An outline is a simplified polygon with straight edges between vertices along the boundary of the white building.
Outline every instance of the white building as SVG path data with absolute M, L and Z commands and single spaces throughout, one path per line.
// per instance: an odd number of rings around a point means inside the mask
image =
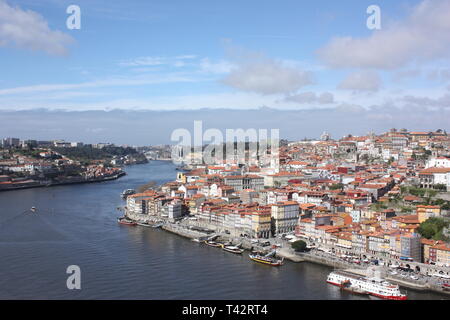
M 450 168 L 450 158 L 442 157 L 434 157 L 436 158 L 432 158 L 427 161 L 425 168 L 437 167 L 441 167 Z
M 280 202 L 272 205 L 271 209 L 272 227 L 272 234 L 275 235 L 288 232 L 294 231 L 296 226 L 298 222 L 299 214 L 299 206 L 297 202 L 293 201 L 286 201 L 284 202 Z

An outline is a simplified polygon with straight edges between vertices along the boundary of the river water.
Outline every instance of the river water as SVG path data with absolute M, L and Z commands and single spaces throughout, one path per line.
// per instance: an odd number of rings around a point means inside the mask
M 124 205 L 119 193 L 128 188 L 134 188 L 150 181 L 162 183 L 175 179 L 176 174 L 175 167 L 171 162 L 153 161 L 151 163 L 126 167 L 127 175 L 115 181 L 12 191 L 0 193 L 0 299 L 368 299 L 340 291 L 337 287 L 326 284 L 325 280 L 331 268 L 308 263 L 287 263 L 279 268 L 257 264 L 249 260 L 247 254 L 236 255 L 196 243 L 158 229 L 117 225 L 116 218 L 120 213 L 117 208 Z M 78 265 L 81 270 L 81 290 L 69 290 L 65 284 L 69 276 L 66 272 L 68 265 Z M 408 290 L 410 299 L 442 299 L 447 297 L 436 294 L 415 292 Z M 38 213 L 34 214 L 28 210 L 34 206 Z

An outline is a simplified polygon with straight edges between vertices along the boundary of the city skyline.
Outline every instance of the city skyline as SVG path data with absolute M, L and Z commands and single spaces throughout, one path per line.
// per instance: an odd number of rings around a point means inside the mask
M 369 30 L 367 25 L 369 1 L 324 2 L 320 5 L 287 1 L 282 4 L 248 2 L 244 4 L 234 2 L 212 3 L 201 1 L 195 4 L 154 2 L 150 3 L 130 2 L 125 9 L 122 4 L 112 4 L 102 1 L 77 1 L 81 14 L 81 28 L 72 30 L 66 28 L 68 1 L 0 1 L 2 15 L 0 19 L 2 26 L 14 26 L 13 31 L 0 31 L 0 64 L 7 77 L 0 82 L 0 116 L 4 119 L 18 119 L 20 126 L 7 122 L 0 130 L 0 135 L 26 135 L 34 130 L 45 139 L 41 123 L 32 121 L 33 117 L 47 123 L 52 131 L 64 130 L 66 140 L 81 132 L 87 137 L 104 140 L 108 132 L 116 143 L 130 143 L 146 134 L 148 142 L 135 142 L 141 144 L 168 143 L 171 134 L 158 123 L 175 112 L 182 112 L 190 121 L 173 120 L 178 123 L 171 130 L 187 126 L 204 113 L 234 129 L 236 111 L 241 111 L 253 121 L 239 123 L 241 127 L 279 128 L 281 123 L 287 137 L 318 135 L 326 129 L 336 136 L 347 134 L 341 124 L 352 118 L 358 135 L 371 130 L 383 131 L 392 127 L 449 129 L 444 119 L 449 117 L 450 87 L 448 52 L 450 0 L 397 2 L 377 1 L 381 14 L 380 30 Z M 137 131 L 132 121 L 144 114 L 150 122 L 145 133 L 142 123 Z M 110 123 L 89 123 L 88 112 L 111 119 Z M 71 124 L 60 123 L 58 119 L 70 119 L 76 128 L 70 131 Z M 302 130 L 302 126 L 292 121 L 293 116 L 310 127 Z M 268 110 L 276 110 L 276 117 L 266 118 Z M 128 127 L 115 138 L 117 126 Z M 258 14 L 249 22 L 248 18 L 257 6 Z M 214 119 L 206 125 L 219 128 Z
M 203 121 L 205 128 L 217 128 L 223 132 L 227 129 L 279 129 L 281 139 L 295 140 L 319 138 L 324 131 L 328 132 L 335 140 L 350 134 L 357 136 L 362 136 L 372 132 L 379 134 L 386 132 L 393 128 L 400 129 L 405 128 L 411 131 L 450 130 L 447 119 L 450 118 L 450 112 L 439 112 L 440 116 L 438 120 L 427 118 L 427 111 L 423 112 L 417 109 L 416 112 L 406 114 L 407 121 L 375 111 L 331 110 L 327 109 L 323 110 L 282 111 L 269 108 L 261 108 L 257 110 L 218 110 L 206 109 L 190 111 L 142 111 L 136 112 L 124 110 L 72 112 L 63 111 L 35 110 L 8 112 L 0 111 L 0 116 L 4 124 L 0 128 L 0 137 L 18 137 L 22 139 L 82 141 L 87 143 L 110 142 L 117 144 L 142 146 L 147 145 L 174 144 L 170 139 L 173 131 L 180 128 L 184 128 L 193 132 L 194 121 L 199 120 Z M 397 115 L 403 114 L 403 110 L 395 110 Z

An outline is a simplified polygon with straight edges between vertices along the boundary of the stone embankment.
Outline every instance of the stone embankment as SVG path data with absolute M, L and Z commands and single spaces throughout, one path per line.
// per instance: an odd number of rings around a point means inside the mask
M 223 243 L 230 242 L 235 245 L 239 244 L 243 249 L 267 253 L 274 249 L 269 246 L 262 246 L 251 241 L 251 239 L 233 237 L 227 234 L 216 233 L 212 230 L 206 231 L 192 225 L 179 224 L 166 221 L 162 228 L 163 230 L 191 239 L 195 239 L 204 240 L 215 235 L 215 240 Z M 344 269 L 351 272 L 365 276 L 368 267 L 351 264 L 347 262 L 336 259 L 331 259 L 324 256 L 320 256 L 309 253 L 297 253 L 292 249 L 288 247 L 277 248 L 277 256 L 281 257 L 294 262 L 309 262 L 327 266 L 338 269 Z M 427 290 L 446 294 L 450 294 L 450 292 L 443 290 L 441 286 L 437 284 L 415 281 L 414 282 L 401 278 L 386 274 L 385 279 L 391 282 L 410 289 L 425 291 Z M 145 215 L 128 215 L 128 217 L 136 221 L 145 222 L 150 222 L 154 223 L 161 222 L 161 218 L 156 218 L 152 219 Z

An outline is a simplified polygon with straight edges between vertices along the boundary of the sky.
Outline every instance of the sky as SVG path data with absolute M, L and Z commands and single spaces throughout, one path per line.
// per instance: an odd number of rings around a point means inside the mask
M 280 128 L 280 136 L 295 139 L 317 136 L 326 130 L 336 138 L 348 133 L 363 134 L 373 130 L 382 132 L 394 126 L 417 130 L 449 129 L 450 87 L 450 0 L 418 0 L 268 1 L 177 1 L 29 0 L 0 0 L 0 137 L 15 136 L 22 138 L 57 139 L 92 142 L 107 141 L 128 144 L 157 144 L 170 142 L 170 131 L 180 127 L 191 128 L 194 120 L 203 120 L 206 127 L 233 128 L 238 124 L 244 128 Z M 65 12 L 70 4 L 80 7 L 80 29 L 69 29 L 65 23 L 72 13 Z M 366 10 L 371 4 L 380 7 L 380 29 L 368 29 L 367 20 L 372 15 Z M 145 118 L 146 128 L 139 126 Z

